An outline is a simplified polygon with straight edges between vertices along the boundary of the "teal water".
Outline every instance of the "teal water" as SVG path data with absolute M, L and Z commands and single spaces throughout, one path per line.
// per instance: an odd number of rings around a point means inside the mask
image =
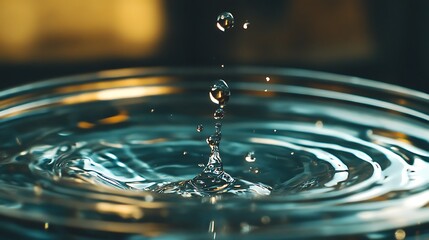
M 5 221 L 1 230 L 7 236 L 30 236 L 42 239 L 54 239 L 60 236 L 74 236 L 78 239 L 144 239 L 151 237 L 162 239 L 180 238 L 187 239 L 213 238 L 228 239 L 237 237 L 279 239 L 285 236 L 296 239 L 332 238 L 361 239 L 399 239 L 404 234 L 409 238 L 425 237 L 429 212 L 426 206 L 429 199 L 428 182 L 429 158 L 427 103 L 424 94 L 416 95 L 401 89 L 367 86 L 367 81 L 354 78 L 339 81 L 337 76 L 291 70 L 287 71 L 226 69 L 222 78 L 226 79 L 232 93 L 222 119 L 221 140 L 216 151 L 207 146 L 206 137 L 218 132 L 213 114 L 216 107 L 209 99 L 208 92 L 217 74 L 207 71 L 181 71 L 122 77 L 114 72 L 103 78 L 90 76 L 79 81 L 49 87 L 50 96 L 45 87 L 35 88 L 30 95 L 11 103 L 2 99 L 0 130 L 2 141 L 0 169 L 0 213 Z M 217 150 L 222 160 L 222 168 L 209 168 L 207 162 Z M 210 179 L 215 170 L 223 180 L 195 188 L 196 181 Z M 183 191 L 183 186 L 192 182 L 193 191 Z

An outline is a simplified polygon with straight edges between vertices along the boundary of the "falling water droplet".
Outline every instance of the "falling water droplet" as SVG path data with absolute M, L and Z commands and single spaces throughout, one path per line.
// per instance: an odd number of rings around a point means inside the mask
M 243 25 L 243 29 L 246 29 L 247 30 L 250 24 L 249 20 L 248 22 L 247 20 Z
M 234 18 L 232 14 L 228 12 L 224 12 L 220 14 L 219 14 L 217 18 L 217 22 L 216 25 L 218 29 L 224 32 L 225 31 L 228 29 L 232 28 L 234 25 Z
M 220 105 L 221 108 L 223 108 L 227 103 L 231 94 L 228 86 L 224 80 L 220 79 L 214 84 L 213 84 L 209 93 L 210 98 L 213 103 Z
M 265 78 L 268 83 L 270 81 L 270 77 L 267 77 Z
M 224 110 L 220 108 L 218 109 L 214 112 L 214 119 L 218 120 L 219 119 L 223 119 L 224 115 Z
M 149 110 L 153 113 L 155 110 L 153 109 Z
M 250 172 L 254 174 L 258 174 L 259 173 L 259 169 L 255 167 L 251 167 L 249 168 L 249 172 Z
M 204 126 L 202 124 L 198 124 L 196 129 L 198 133 L 199 132 L 202 132 L 204 130 Z
M 253 151 L 246 154 L 248 155 L 245 156 L 245 160 L 248 162 L 255 162 L 256 160 L 255 154 Z

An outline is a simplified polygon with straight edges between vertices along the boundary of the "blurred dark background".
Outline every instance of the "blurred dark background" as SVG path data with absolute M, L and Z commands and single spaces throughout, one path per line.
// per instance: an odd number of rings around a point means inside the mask
M 0 0 L 0 89 L 49 78 L 108 69 L 148 66 L 218 66 L 249 65 L 305 68 L 350 75 L 392 83 L 423 91 L 429 92 L 429 1 L 347 0 L 203 0 L 79 0 L 69 1 L 47 0 Z M 231 12 L 235 18 L 235 27 L 226 32 L 219 31 L 215 25 L 217 15 L 225 11 Z M 246 20 L 250 23 L 247 29 L 242 28 Z

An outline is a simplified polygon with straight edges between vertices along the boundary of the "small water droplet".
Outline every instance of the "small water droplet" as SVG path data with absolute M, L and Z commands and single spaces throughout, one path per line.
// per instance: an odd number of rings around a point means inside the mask
M 277 132 L 276 128 L 275 130 L 274 128 L 273 132 Z
M 265 89 L 264 92 L 267 92 L 268 90 L 269 89 Z
M 219 14 L 217 18 L 217 22 L 216 25 L 218 29 L 224 32 L 225 31 L 228 29 L 232 28 L 234 25 L 234 18 L 232 14 L 228 12 L 224 12 L 220 14 Z
M 248 155 L 245 156 L 245 160 L 248 162 L 255 162 L 256 160 L 255 153 L 252 151 L 246 154 Z
M 154 109 L 149 110 L 151 111 L 152 114 L 155 110 L 156 109 Z
M 243 25 L 243 29 L 246 29 L 247 30 L 250 24 L 249 20 L 248 22 L 247 20 Z
M 220 108 L 218 109 L 214 112 L 214 119 L 223 119 L 224 115 L 224 110 Z
M 223 63 L 221 66 L 223 69 L 225 67 Z
M 323 124 L 324 125 L 322 121 L 321 120 L 317 120 L 319 121 L 316 121 L 315 126 L 318 128 L 323 128 Z
M 183 155 L 187 155 L 189 153 L 185 151 L 184 150 Z
M 198 124 L 196 129 L 198 133 L 199 132 L 202 132 L 204 130 L 204 126 L 202 124 Z
M 250 167 L 249 170 L 249 172 L 251 172 L 255 174 L 258 174 L 259 173 L 259 169 L 258 168 Z
M 210 98 L 212 102 L 219 105 L 223 108 L 227 103 L 231 94 L 228 86 L 224 80 L 220 79 L 217 82 L 212 85 L 209 94 Z
M 267 77 L 265 78 L 268 83 L 270 81 L 270 77 Z

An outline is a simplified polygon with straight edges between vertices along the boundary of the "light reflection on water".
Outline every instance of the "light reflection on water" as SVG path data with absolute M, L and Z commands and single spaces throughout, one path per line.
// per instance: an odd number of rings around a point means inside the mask
M 73 234 L 77 237 L 112 238 L 141 239 L 136 234 L 167 239 L 173 235 L 187 239 L 213 237 L 233 238 L 239 236 L 281 238 L 286 235 L 297 238 L 325 237 L 342 235 L 365 239 L 379 237 L 402 239 L 414 236 L 426 237 L 429 193 L 427 173 L 429 169 L 427 100 L 406 90 L 392 87 L 392 91 L 376 84 L 354 79 L 352 83 L 343 82 L 340 76 L 321 74 L 295 70 L 230 68 L 221 73 L 233 92 L 223 124 L 220 149 L 225 169 L 230 175 L 241 180 L 232 188 L 219 188 L 218 194 L 200 197 L 152 192 L 154 187 L 195 177 L 207 161 L 209 154 L 205 140 L 213 125 L 212 108 L 207 96 L 207 88 L 220 73 L 207 69 L 174 70 L 146 69 L 140 75 L 114 79 L 81 79 L 75 82 L 48 84 L 19 89 L 24 96 L 30 89 L 33 94 L 7 102 L 10 94 L 3 93 L 0 126 L 2 141 L 0 169 L 0 214 L 5 218 L 2 230 L 8 229 L 7 236 L 30 236 L 38 233 L 43 238 Z M 256 184 L 271 189 L 270 196 L 240 196 L 239 190 L 244 184 Z M 81 94 L 106 97 L 65 103 L 63 99 L 70 99 Z M 45 94 L 52 88 L 72 89 L 65 94 L 56 92 L 54 97 Z M 145 83 L 145 73 L 152 79 L 157 74 L 166 81 Z M 399 91 L 401 99 L 408 98 L 402 106 L 394 103 Z M 140 80 L 124 87 L 121 82 L 136 77 Z M 132 93 L 143 88 L 152 90 L 142 95 Z M 119 88 L 105 89 L 99 86 L 109 86 L 111 80 Z M 204 126 L 204 132 L 195 131 L 198 125 Z M 338 87 L 336 92 L 330 90 L 333 83 Z M 331 76 L 334 80 L 327 80 L 322 76 Z M 270 94 L 263 93 L 269 87 Z

